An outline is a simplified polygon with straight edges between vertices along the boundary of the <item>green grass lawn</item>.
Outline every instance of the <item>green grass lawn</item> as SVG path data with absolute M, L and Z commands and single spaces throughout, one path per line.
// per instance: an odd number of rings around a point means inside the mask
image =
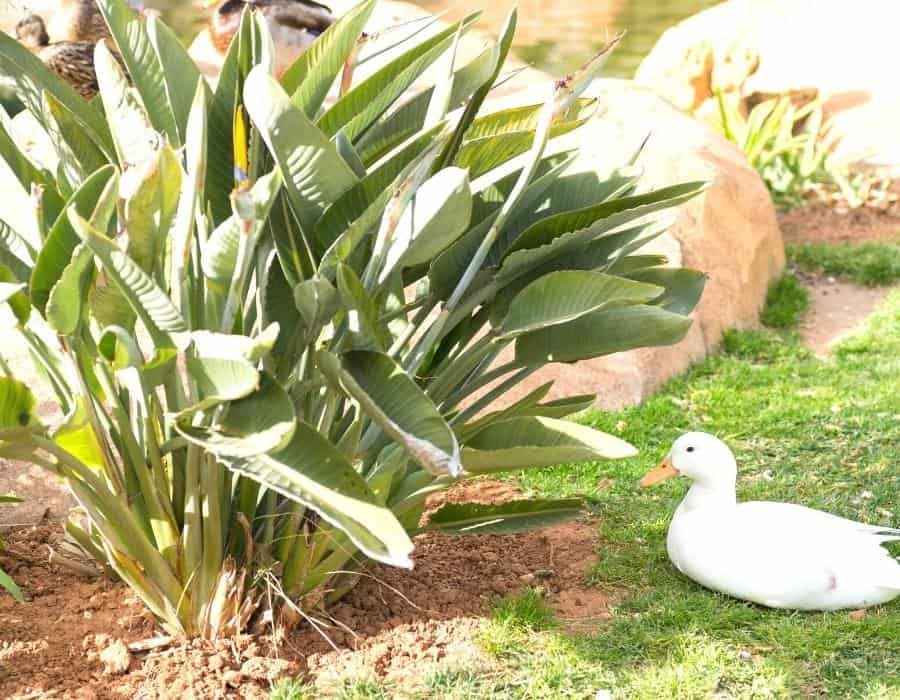
M 870 286 L 888 285 L 900 281 L 900 240 L 892 242 L 837 243 L 818 242 L 787 246 L 788 258 L 804 270 L 846 277 L 859 284 Z
M 599 561 L 585 573 L 590 584 L 620 595 L 612 620 L 586 636 L 573 636 L 562 630 L 535 591 L 498 604 L 479 641 L 494 662 L 492 669 L 452 668 L 421 678 L 422 690 L 412 692 L 371 681 L 348 681 L 339 698 L 435 698 L 474 700 L 484 698 L 596 698 L 598 691 L 610 691 L 613 698 L 900 698 L 900 601 L 870 612 L 863 620 L 851 620 L 846 613 L 796 613 L 763 609 L 704 590 L 677 573 L 666 559 L 665 536 L 669 520 L 688 484 L 677 479 L 644 492 L 636 482 L 664 456 L 673 440 L 688 429 L 717 433 L 733 447 L 740 465 L 739 498 L 792 501 L 857 519 L 897 525 L 900 515 L 900 290 L 894 292 L 860 334 L 844 341 L 829 360 L 819 360 L 801 347 L 794 334 L 769 331 L 728 333 L 721 354 L 704 361 L 642 406 L 615 413 L 594 413 L 584 418 L 594 426 L 622 436 L 641 449 L 640 457 L 627 461 L 569 466 L 523 474 L 517 480 L 528 494 L 550 497 L 582 494 L 589 498 L 600 529 Z M 784 302 L 776 292 L 769 307 Z M 785 293 L 797 297 L 792 284 Z

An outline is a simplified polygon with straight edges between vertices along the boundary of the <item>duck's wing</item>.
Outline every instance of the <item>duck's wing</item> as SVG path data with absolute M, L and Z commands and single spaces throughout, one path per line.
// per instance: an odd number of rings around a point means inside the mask
M 99 91 L 93 58 L 93 46 L 86 42 L 61 42 L 42 48 L 39 55 L 43 63 L 60 77 L 71 85 L 86 99 L 91 99 Z
M 827 529 L 838 528 L 868 534 L 876 537 L 881 542 L 900 541 L 900 528 L 867 524 L 796 504 L 762 501 L 754 501 L 740 504 L 740 509 L 750 517 L 757 518 L 761 520 L 786 520 L 810 527 Z
M 900 564 L 881 544 L 891 541 L 900 541 L 900 529 L 865 524 L 799 505 L 773 502 L 748 502 L 738 506 L 739 519 L 746 524 L 752 523 L 769 530 L 769 536 L 790 544 L 801 560 L 822 562 L 831 573 L 863 577 L 873 585 L 900 591 Z

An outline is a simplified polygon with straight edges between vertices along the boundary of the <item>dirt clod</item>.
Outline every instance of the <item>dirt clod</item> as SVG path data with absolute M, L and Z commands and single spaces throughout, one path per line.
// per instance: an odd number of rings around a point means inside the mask
M 121 675 L 127 672 L 129 668 L 131 660 L 131 655 L 126 645 L 120 640 L 115 640 L 111 644 L 101 651 L 99 657 L 104 666 L 104 672 L 109 675 Z

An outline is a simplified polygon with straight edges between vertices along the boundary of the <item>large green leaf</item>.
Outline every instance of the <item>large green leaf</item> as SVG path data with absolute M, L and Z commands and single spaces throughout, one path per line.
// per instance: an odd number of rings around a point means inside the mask
M 223 417 L 210 427 L 191 425 L 190 421 L 182 420 L 176 422 L 176 428 L 181 435 L 215 454 L 235 457 L 248 458 L 284 448 L 294 433 L 296 417 L 292 401 L 285 390 L 270 376 L 263 374 L 257 391 L 230 403 Z
M 76 232 L 91 250 L 102 265 L 105 273 L 137 316 L 142 321 L 157 349 L 165 347 L 184 347 L 189 339 L 186 334 L 187 327 L 179 312 L 165 292 L 125 253 L 112 241 L 108 239 L 74 210 L 69 209 L 69 219 Z
M 64 211 L 56 221 L 41 248 L 31 276 L 30 287 L 32 302 L 40 311 L 44 312 L 50 293 L 73 258 L 75 249 L 80 240 L 67 215 Z M 113 211 L 118 188 L 118 179 L 116 167 L 109 165 L 91 175 L 73 195 L 66 205 L 66 211 L 74 211 L 83 217 L 93 219 L 101 229 L 105 230 Z
M 704 190 L 707 183 L 694 182 L 653 191 L 647 194 L 610 200 L 598 206 L 548 217 L 532 226 L 519 236 L 505 255 L 498 276 L 498 281 L 503 284 L 557 257 L 574 252 L 602 236 L 609 235 L 621 229 L 628 224 L 660 210 L 670 208 L 689 200 Z
M 26 239 L 0 219 L 0 263 L 4 264 L 13 274 L 16 280 L 27 284 L 31 278 L 33 261 L 36 256 L 36 252 Z
M 375 7 L 376 0 L 365 0 L 346 13 L 322 34 L 281 76 L 282 87 L 291 95 L 293 103 L 312 120 L 321 107 L 335 79 L 354 50 L 365 26 Z
M 235 213 L 215 229 L 202 251 L 202 268 L 206 276 L 217 283 L 222 290 L 227 290 L 235 274 L 240 237 L 249 235 L 255 241 L 274 203 L 281 186 L 281 174 L 276 170 L 259 179 L 250 190 L 250 196 L 254 210 L 253 229 L 249 232 L 244 230 L 244 223 Z
M 280 330 L 278 323 L 272 323 L 259 334 L 253 337 L 217 333 L 206 331 L 195 331 L 191 333 L 191 340 L 197 356 L 204 357 L 215 357 L 235 359 L 243 359 L 253 363 L 257 362 L 268 354 L 274 346 L 278 338 Z
M 222 458 L 228 468 L 314 510 L 326 521 L 346 533 L 352 542 L 371 558 L 391 565 L 412 568 L 409 556 L 414 548 L 407 534 L 390 510 L 378 504 L 375 495 L 340 450 L 308 424 L 298 421 L 294 435 L 289 445 L 280 451 L 244 460 Z
M 518 337 L 515 345 L 515 361 L 522 366 L 532 366 L 552 362 L 574 362 L 641 347 L 675 344 L 684 338 L 692 322 L 688 317 L 670 312 L 656 306 L 635 305 L 622 308 L 586 314 L 569 323 L 542 329 Z
M 668 187 L 629 197 L 615 198 L 590 207 L 554 215 L 541 220 L 522 233 L 515 241 L 507 253 L 507 257 L 516 251 L 536 248 L 548 245 L 562 235 L 574 232 L 597 232 L 619 226 L 656 211 L 673 207 L 692 198 L 705 189 L 706 182 L 692 182 Z
M 9 439 L 26 430 L 37 425 L 37 419 L 34 414 L 36 401 L 30 389 L 24 384 L 10 377 L 0 377 L 0 439 Z
M 252 70 L 246 81 L 244 92 L 245 106 L 284 175 L 285 187 L 294 211 L 304 232 L 311 233 L 314 225 L 325 209 L 357 182 L 357 178 L 329 140 L 291 101 L 276 80 L 259 67 Z
M 142 165 L 154 157 L 161 144 L 161 138 L 136 94 L 131 90 L 127 78 L 118 62 L 104 43 L 99 43 L 95 49 L 94 62 L 102 101 L 115 144 L 119 162 L 124 170 L 130 165 Z
M 42 120 L 43 92 L 48 92 L 73 113 L 78 121 L 95 142 L 109 155 L 113 153 L 112 140 L 99 104 L 86 102 L 68 83 L 60 78 L 53 72 L 33 53 L 13 38 L 0 31 L 0 74 L 11 82 L 14 88 L 13 92 L 37 119 Z
M 325 247 L 330 246 L 353 222 L 357 220 L 381 197 L 388 191 L 390 186 L 400 175 L 434 140 L 440 130 L 440 125 L 419 135 L 362 179 L 331 206 L 327 209 L 316 225 L 315 230 L 316 240 Z M 341 259 L 346 259 L 348 252 Z
M 432 64 L 451 46 L 455 35 L 468 29 L 478 17 L 477 12 L 448 27 L 422 42 L 387 64 L 351 90 L 324 113 L 316 124 L 330 137 L 342 130 L 350 140 L 355 142 L 422 74 Z
M 247 26 L 249 13 L 243 13 L 240 29 L 232 41 L 224 60 L 209 109 L 207 143 L 207 167 L 205 192 L 212 216 L 212 222 L 215 226 L 228 218 L 231 214 L 229 195 L 234 186 L 234 119 L 236 106 L 239 102 L 243 77 L 239 60 L 242 44 L 249 35 Z
M 89 416 L 84 397 L 78 396 L 72 409 L 61 426 L 54 432 L 53 437 L 54 442 L 89 467 L 97 469 L 103 468 L 106 463 L 100 443 Z
M 0 568 L 0 586 L 9 592 L 17 602 L 22 603 L 24 602 L 24 597 L 21 590 L 12 578 L 4 571 Z
M 104 17 L 132 80 L 154 128 L 168 137 L 170 142 L 177 147 L 182 144 L 174 112 L 168 96 L 165 70 L 156 52 L 144 22 L 135 13 L 124 0 L 96 0 L 97 6 Z M 191 83 L 191 74 L 170 75 L 170 80 L 182 80 L 190 84 L 185 87 L 192 98 L 195 82 Z M 104 95 L 104 106 L 109 110 Z M 101 82 L 101 94 L 104 87 Z
M 260 374 L 248 360 L 226 357 L 204 357 L 188 356 L 185 361 L 188 376 L 196 383 L 200 394 L 198 403 L 179 412 L 178 416 L 183 416 L 212 407 L 225 402 L 242 399 L 259 390 L 261 378 Z
M 502 339 L 509 339 L 530 332 L 575 320 L 589 313 L 620 306 L 648 303 L 663 294 L 665 288 L 595 272 L 567 270 L 548 274 L 530 284 L 514 298 L 499 332 Z
M 685 315 L 690 313 L 699 302 L 707 280 L 707 275 L 698 271 L 679 268 L 652 267 L 645 269 L 641 269 L 630 274 L 629 278 L 648 284 L 659 285 L 665 289 L 663 296 L 654 302 L 668 311 Z
M 49 224 L 55 220 L 63 206 L 63 200 L 58 190 L 58 185 L 47 171 L 39 168 L 23 153 L 12 136 L 12 123 L 0 107 L 0 157 L 7 165 L 18 181 L 26 195 L 30 196 L 33 185 L 43 186 L 42 204 L 44 218 Z M 11 200 L 8 205 L 13 205 Z
M 0 306 L 8 304 L 18 322 L 23 325 L 27 323 L 30 315 L 31 305 L 25 293 L 28 284 L 19 281 L 13 272 L 5 265 L 0 262 Z
M 532 132 L 539 126 L 539 119 L 543 104 L 510 107 L 495 111 L 475 119 L 466 135 L 466 141 L 475 141 L 488 137 L 523 132 Z M 566 113 L 557 116 L 556 123 L 558 127 L 566 123 L 582 122 L 597 113 L 597 100 L 589 98 L 578 98 Z
M 197 89 L 201 86 L 204 91 L 208 91 L 197 66 L 170 28 L 163 23 L 156 15 L 151 14 L 146 21 L 146 30 L 149 41 L 153 48 L 164 78 L 166 94 L 180 139 L 179 143 L 185 143 L 187 138 L 187 125 Z
M 347 314 L 346 349 L 385 351 L 391 340 L 386 329 L 380 321 L 379 312 L 374 300 L 362 284 L 351 267 L 340 264 L 337 269 L 338 290 L 345 310 Z
M 79 244 L 74 250 L 70 262 L 63 270 L 57 283 L 53 286 L 46 304 L 45 315 L 49 326 L 60 335 L 71 335 L 77 331 L 81 322 L 92 270 L 93 254 L 84 244 Z
M 559 524 L 582 516 L 584 512 L 584 502 L 578 498 L 553 500 L 518 500 L 501 504 L 447 503 L 429 516 L 425 530 L 437 530 L 453 535 L 510 535 Z
M 517 11 L 515 7 L 509 13 L 501 30 L 499 39 L 493 49 L 491 57 L 491 65 L 488 76 L 471 97 L 457 124 L 453 134 L 447 143 L 437 162 L 439 168 L 453 162 L 470 128 L 501 71 L 512 45 L 517 22 Z M 477 177 L 473 172 L 472 177 Z
M 396 267 L 410 267 L 427 263 L 456 241 L 468 229 L 472 207 L 472 196 L 467 172 L 460 168 L 453 167 L 442 169 L 418 189 L 400 219 L 388 249 L 385 263 L 378 282 L 383 282 Z
M 357 150 L 365 163 L 373 163 L 403 142 L 417 134 L 424 128 L 429 108 L 436 89 L 432 87 L 416 94 L 370 128 L 357 144 Z M 461 106 L 490 76 L 494 59 L 494 48 L 488 48 L 453 74 L 453 83 L 448 107 L 451 111 Z
M 432 288 L 441 299 L 449 298 L 496 218 L 499 209 L 509 192 L 497 193 L 501 201 L 495 202 L 493 207 L 488 208 L 483 206 L 476 213 L 474 209 L 480 203 L 477 197 L 473 203 L 473 226 L 464 236 L 438 256 L 432 263 L 428 273 Z M 520 202 L 520 207 L 525 208 L 538 201 L 543 194 L 572 162 L 568 157 L 559 161 L 554 158 L 548 158 L 543 162 L 550 168 L 531 183 L 525 191 Z M 512 181 L 509 185 L 510 191 L 519 174 L 513 173 Z
M 162 268 L 169 241 L 169 231 L 177 211 L 181 188 L 182 170 L 177 156 L 169 145 L 164 145 L 146 162 L 133 169 L 139 173 L 137 185 L 128 195 L 124 203 L 125 224 L 128 234 L 128 253 L 148 275 L 156 277 L 156 271 Z
M 78 121 L 74 113 L 50 93 L 45 92 L 45 123 L 61 162 L 66 164 L 66 169 L 76 173 L 77 177 L 71 181 L 76 186 L 80 185 L 85 178 L 108 163 L 108 159 L 101 149 L 94 143 Z
M 357 401 L 365 413 L 391 438 L 404 447 L 413 459 L 429 472 L 437 476 L 445 475 L 458 476 L 461 470 L 458 445 L 455 436 L 431 400 L 405 372 L 389 357 L 381 353 L 366 351 L 350 351 L 339 357 L 323 351 L 318 356 L 319 367 L 328 379 Z
M 466 471 L 475 474 L 495 473 L 510 470 L 545 467 L 561 464 L 633 457 L 638 453 L 631 445 L 619 439 L 586 426 L 567 421 L 542 417 L 516 417 L 491 424 L 470 438 L 463 449 L 463 463 Z
M 468 170 L 473 180 L 487 174 L 493 170 L 499 168 L 514 158 L 528 151 L 533 144 L 535 132 L 531 131 L 514 131 L 486 136 L 467 141 L 462 145 L 456 160 L 456 164 Z M 587 122 L 589 116 L 575 121 L 566 121 L 556 124 L 551 128 L 550 137 L 554 138 L 575 130 Z
M 294 303 L 309 331 L 316 331 L 331 321 L 340 308 L 338 292 L 332 284 L 326 280 L 319 278 L 312 278 L 301 283 L 294 288 Z

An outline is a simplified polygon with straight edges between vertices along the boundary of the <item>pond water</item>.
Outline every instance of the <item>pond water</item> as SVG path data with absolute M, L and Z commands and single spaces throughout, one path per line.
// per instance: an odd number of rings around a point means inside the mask
M 606 38 L 623 29 L 628 31 L 622 44 L 610 57 L 605 74 L 611 77 L 631 77 L 640 62 L 665 30 L 682 19 L 716 3 L 719 0 L 556 0 L 520 0 L 518 28 L 514 50 L 521 59 L 555 75 L 562 75 L 578 66 L 602 47 Z M 484 12 L 479 26 L 490 33 L 498 32 L 511 3 L 485 0 L 418 0 L 417 4 L 432 12 L 446 11 L 448 19 L 455 20 L 478 8 Z M 185 0 L 146 0 L 146 5 L 160 10 L 167 22 L 182 36 L 191 36 L 201 27 L 208 12 Z

